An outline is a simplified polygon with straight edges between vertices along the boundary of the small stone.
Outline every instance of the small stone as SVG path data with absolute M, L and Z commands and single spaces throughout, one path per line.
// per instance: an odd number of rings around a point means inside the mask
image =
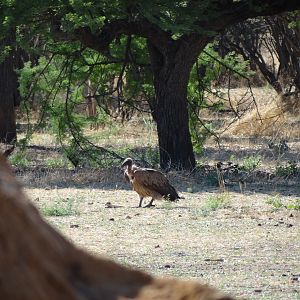
M 70 228 L 78 228 L 80 226 L 77 224 L 72 224 L 71 223 Z
M 293 274 L 292 281 L 300 281 L 300 277 L 294 276 Z
M 126 219 L 131 219 L 131 217 L 130 216 L 126 216 Z
M 254 292 L 259 293 L 263 292 L 262 291 L 262 289 L 255 289 Z
M 171 265 L 167 264 L 163 267 L 167 268 L 171 268 Z
M 295 226 L 292 224 L 287 224 L 288 229 L 289 228 Z
M 155 248 L 160 248 L 160 245 L 156 245 Z
M 105 205 L 105 208 L 112 208 L 112 203 L 111 202 L 107 202 Z
M 111 221 L 115 221 L 115 219 L 113 218 L 108 219 Z

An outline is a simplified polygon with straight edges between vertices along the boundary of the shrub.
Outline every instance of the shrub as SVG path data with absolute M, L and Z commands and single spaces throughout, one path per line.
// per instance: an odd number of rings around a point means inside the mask
M 261 161 L 261 156 L 259 155 L 253 155 L 246 157 L 243 161 L 242 165 L 242 169 L 244 169 L 246 171 L 252 171 L 258 167 L 260 165 Z
M 22 150 L 12 155 L 9 159 L 10 163 L 13 165 L 20 167 L 28 167 L 29 163 L 29 161 L 26 154 L 26 151 Z
M 79 214 L 77 210 L 75 209 L 74 208 L 74 199 L 68 198 L 64 199 L 61 199 L 57 200 L 53 203 L 49 205 L 42 208 L 41 210 L 43 215 L 46 216 L 66 216 L 77 215 Z
M 215 195 L 209 197 L 206 202 L 202 207 L 202 214 L 204 215 L 208 215 L 210 212 L 215 211 L 219 209 L 222 209 L 230 207 L 230 195 L 227 193 L 224 193 Z
M 277 165 L 276 168 L 276 175 L 284 177 L 296 174 L 298 171 L 297 163 L 294 161 L 288 161 L 286 164 L 282 165 Z
M 278 195 L 270 197 L 267 198 L 266 203 L 272 206 L 274 210 L 278 210 L 284 207 L 285 207 L 282 201 Z

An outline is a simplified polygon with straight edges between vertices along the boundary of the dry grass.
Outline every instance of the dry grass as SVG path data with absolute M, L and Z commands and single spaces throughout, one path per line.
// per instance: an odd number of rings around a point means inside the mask
M 59 199 L 73 198 L 76 210 L 81 214 L 58 217 L 47 217 L 48 221 L 56 227 L 73 242 L 91 252 L 115 259 L 122 263 L 144 269 L 154 274 L 199 280 L 211 284 L 237 296 L 255 299 L 298 299 L 299 291 L 299 284 L 296 279 L 299 273 L 299 263 L 300 245 L 298 237 L 299 231 L 299 212 L 282 208 L 274 211 L 273 206 L 267 203 L 270 196 L 259 193 L 249 193 L 245 195 L 230 193 L 225 197 L 230 199 L 230 205 L 222 206 L 212 209 L 209 214 L 203 213 L 214 197 L 219 197 L 217 190 L 212 189 L 195 193 L 183 193 L 185 199 L 175 203 L 157 202 L 156 208 L 150 209 L 137 208 L 138 198 L 134 192 L 117 188 L 100 189 L 94 184 L 81 188 L 69 187 L 51 190 L 39 188 L 27 188 L 27 192 L 40 209 Z M 287 204 L 294 201 L 295 196 L 280 196 L 281 201 Z M 116 208 L 106 208 L 105 205 L 109 200 Z
M 284 97 L 280 97 L 269 91 L 269 96 L 265 98 L 261 98 L 262 96 L 258 94 L 256 96 L 256 100 L 258 105 L 258 109 L 255 107 L 235 123 L 225 134 L 228 135 L 264 137 L 269 136 L 278 139 L 287 139 L 300 138 L 300 120 L 299 116 L 300 108 L 300 99 Z

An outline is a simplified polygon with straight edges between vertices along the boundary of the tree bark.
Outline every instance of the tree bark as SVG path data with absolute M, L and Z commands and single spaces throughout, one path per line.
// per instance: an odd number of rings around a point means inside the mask
M 173 279 L 159 279 L 143 272 L 125 267 L 106 259 L 94 257 L 78 249 L 65 239 L 41 218 L 37 210 L 26 198 L 3 157 L 0 156 L 0 293 L 0 299 L 23 300 L 31 300 L 35 299 L 42 300 L 93 300 L 100 299 L 113 300 L 122 299 L 149 300 L 153 299 L 220 300 L 234 300 L 205 285 L 193 282 L 186 282 Z
M 18 81 L 17 76 L 14 70 L 15 57 L 13 48 L 14 48 L 15 39 L 15 35 L 12 30 L 5 39 L 0 42 L 0 46 L 1 50 L 4 46 L 9 46 L 12 48 L 9 52 L 8 56 L 0 64 L 0 141 L 5 143 L 9 143 L 16 140 L 16 124 L 15 107 L 19 104 Z
M 156 47 L 148 41 L 148 45 L 154 77 L 155 98 L 151 105 L 153 117 L 157 124 L 157 128 L 160 154 L 160 166 L 164 169 L 193 169 L 196 164 L 189 128 L 188 102 L 187 99 L 187 88 L 190 74 L 192 67 L 196 60 L 198 55 L 208 42 L 208 38 L 203 38 L 199 43 L 199 38 L 193 45 L 192 41 L 177 41 L 170 45 L 166 52 L 163 53 Z

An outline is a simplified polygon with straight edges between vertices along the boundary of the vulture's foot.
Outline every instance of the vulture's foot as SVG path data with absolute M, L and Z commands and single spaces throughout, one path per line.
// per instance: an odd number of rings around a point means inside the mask
M 147 204 L 148 205 L 144 206 L 144 208 L 148 208 L 155 207 L 155 205 L 153 204 L 149 204 L 151 203 Z
M 145 206 L 144 207 L 144 208 L 148 208 L 155 207 L 155 205 L 153 203 L 154 199 L 153 199 L 149 202 L 150 203 Z

